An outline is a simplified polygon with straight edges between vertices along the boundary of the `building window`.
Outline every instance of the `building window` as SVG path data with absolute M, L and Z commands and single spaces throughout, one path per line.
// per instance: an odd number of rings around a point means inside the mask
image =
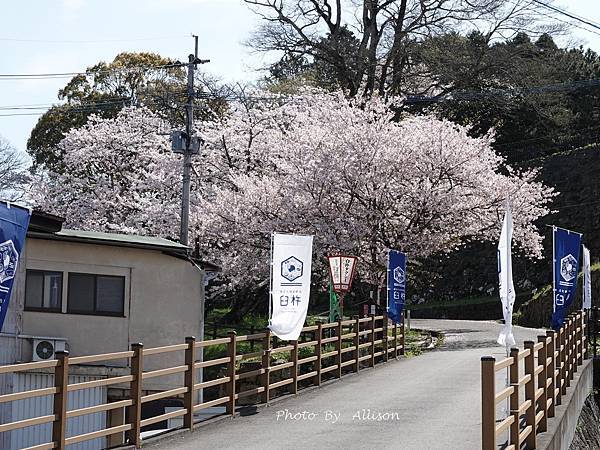
M 63 275 L 61 272 L 57 272 L 34 270 L 26 270 L 26 284 L 25 309 L 32 311 L 57 312 L 61 312 L 62 306 L 62 281 Z
M 124 316 L 124 305 L 125 277 L 119 276 L 98 275 L 94 274 L 69 273 L 68 282 L 68 296 L 67 313 L 121 316 Z

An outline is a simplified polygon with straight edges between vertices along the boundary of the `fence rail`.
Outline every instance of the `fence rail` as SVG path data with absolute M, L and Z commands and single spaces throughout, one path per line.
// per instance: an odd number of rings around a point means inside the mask
M 141 428 L 176 417 L 183 417 L 183 427 L 192 430 L 195 424 L 194 413 L 213 406 L 225 406 L 226 414 L 235 415 L 237 400 L 251 396 L 258 396 L 258 402 L 268 403 L 273 393 L 278 389 L 286 388 L 291 394 L 296 394 L 302 386 L 320 386 L 324 377 L 340 378 L 346 373 L 357 372 L 364 366 L 372 366 L 404 354 L 404 322 L 390 326 L 387 314 L 304 327 L 299 341 L 284 344 L 267 331 L 241 336 L 229 331 L 227 338 L 199 341 L 192 337 L 185 338 L 185 343 L 147 349 L 140 343 L 132 344 L 130 351 L 69 358 L 68 352 L 56 352 L 56 360 L 0 366 L 0 374 L 12 373 L 40 369 L 52 370 L 54 374 L 54 387 L 0 395 L 0 403 L 45 395 L 53 395 L 53 414 L 0 424 L 0 433 L 46 423 L 52 423 L 51 442 L 37 444 L 29 449 L 64 449 L 67 445 L 125 432 L 125 443 L 141 447 Z M 129 359 L 130 374 L 76 384 L 68 384 L 69 368 L 75 365 L 114 359 Z M 129 386 L 127 399 L 74 410 L 67 410 L 67 394 L 72 391 L 116 384 Z M 125 423 L 70 437 L 66 436 L 67 418 L 112 410 L 125 407 L 127 411 Z M 150 401 L 183 396 L 183 409 L 142 419 L 141 405 Z M 175 374 L 183 375 L 183 386 L 144 395 L 144 380 Z M 183 352 L 184 364 L 144 372 L 146 357 Z M 199 361 L 200 350 L 223 346 L 225 356 Z M 198 393 L 214 387 L 224 389 L 215 399 L 197 403 Z M 209 380 L 198 377 L 198 369 L 221 367 L 221 375 Z M 237 383 L 251 378 L 258 379 L 257 386 L 244 389 Z M 240 362 L 254 360 L 259 367 L 243 372 Z M 242 353 L 240 344 L 249 342 L 251 353 Z M 311 352 L 308 356 L 300 356 L 300 350 Z M 254 344 L 261 347 L 261 351 L 254 351 Z
M 555 406 L 559 405 L 577 370 L 587 356 L 586 317 L 584 313 L 578 312 L 569 316 L 558 332 L 548 330 L 545 335 L 539 336 L 537 343 L 533 341 L 524 342 L 525 349 L 511 348 L 509 357 L 498 361 L 494 357 L 486 356 L 481 358 L 482 412 L 482 449 L 489 450 L 498 448 L 498 440 L 504 433 L 508 433 L 508 439 L 500 444 L 507 450 L 519 450 L 524 443 L 527 449 L 536 449 L 536 435 L 547 430 L 547 421 L 555 415 Z M 508 370 L 508 383 L 498 393 L 496 384 L 498 372 Z M 509 414 L 497 423 L 497 408 L 504 400 L 509 402 Z

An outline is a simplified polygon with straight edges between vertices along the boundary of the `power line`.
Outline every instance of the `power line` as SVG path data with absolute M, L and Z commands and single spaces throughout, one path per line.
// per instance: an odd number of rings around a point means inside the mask
M 532 0 L 533 2 L 542 6 L 548 9 L 552 10 L 572 19 L 580 22 L 597 29 L 600 30 L 600 25 L 592 22 L 588 19 L 580 17 L 571 13 L 565 11 L 551 5 L 543 2 L 540 0 Z
M 110 98 L 102 99 L 102 101 L 74 105 L 67 103 L 52 104 L 22 105 L 0 106 L 0 111 L 21 110 L 41 110 L 39 109 L 47 110 L 51 109 L 55 107 L 80 108 L 85 107 L 92 107 L 105 105 L 120 104 L 125 103 L 131 100 L 130 98 L 113 97 L 115 98 Z
M 595 31 L 584 27 L 576 23 L 570 22 L 566 20 L 561 19 L 549 14 L 544 13 L 536 9 L 536 13 L 553 20 L 555 20 L 564 24 L 572 26 L 587 32 L 590 33 L 600 36 L 600 32 Z M 511 3 L 516 6 L 519 6 L 519 3 L 515 1 L 516 2 L 512 2 L 508 2 Z
M 58 40 L 36 39 L 26 39 L 7 37 L 0 37 L 0 41 L 34 43 L 55 43 L 78 44 L 103 43 L 116 42 L 124 42 L 145 41 L 162 40 L 181 39 L 188 36 L 182 35 L 178 36 L 162 36 L 142 38 L 130 38 L 116 39 L 94 40 Z
M 494 146 L 497 147 L 502 147 L 511 145 L 550 139 L 554 139 L 567 138 L 566 140 L 573 140 L 581 135 L 586 136 L 592 134 L 591 131 L 600 129 L 600 125 L 596 126 L 576 129 L 569 129 L 570 134 L 562 134 L 546 135 L 542 137 L 532 138 L 517 141 L 513 141 L 504 143 L 495 143 Z
M 92 103 L 88 105 L 79 105 L 57 110 L 48 109 L 44 111 L 32 112 L 13 112 L 4 114 L 0 114 L 0 117 L 27 116 L 42 115 L 49 113 L 55 115 L 62 115 L 80 113 L 89 113 L 106 111 L 112 109 L 112 107 L 125 104 L 131 99 L 123 99 L 123 100 L 111 102 Z M 61 107 L 66 105 L 57 105 Z
M 445 101 L 474 100 L 484 98 L 502 97 L 518 95 L 528 95 L 549 92 L 557 92 L 585 87 L 589 87 L 600 86 L 600 79 L 588 79 L 564 83 L 558 83 L 524 88 L 502 89 L 494 89 L 486 92 L 466 91 L 456 91 L 439 96 L 426 96 L 422 95 L 414 96 L 407 96 L 406 101 L 407 104 L 430 102 L 428 103 L 436 103 Z
M 90 76 L 105 73 L 137 72 L 143 70 L 158 70 L 178 68 L 184 67 L 186 65 L 179 62 L 172 62 L 174 63 L 152 66 L 142 66 L 118 69 L 96 70 L 98 71 L 88 70 L 84 72 L 70 72 L 54 73 L 22 74 L 0 74 L 0 80 L 15 79 L 40 79 L 55 78 L 70 77 L 80 75 Z

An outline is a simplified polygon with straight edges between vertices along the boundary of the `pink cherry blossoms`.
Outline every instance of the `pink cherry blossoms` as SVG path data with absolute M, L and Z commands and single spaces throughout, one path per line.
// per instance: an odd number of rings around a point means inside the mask
M 466 128 L 428 116 L 406 117 L 394 122 L 389 104 L 379 99 L 346 101 L 340 94 L 308 92 L 293 98 L 271 97 L 232 104 L 227 114 L 217 121 L 197 124 L 197 130 L 205 142 L 202 155 L 194 158 L 191 222 L 191 234 L 199 237 L 208 259 L 221 265 L 232 285 L 268 280 L 270 235 L 273 231 L 315 235 L 314 271 L 321 269 L 326 252 L 343 251 L 358 255 L 361 277 L 376 284 L 384 274 L 386 249 L 393 248 L 406 252 L 411 259 L 454 250 L 468 239 L 495 240 L 499 234 L 505 199 L 510 197 L 515 224 L 514 241 L 531 256 L 540 256 L 542 239 L 533 222 L 549 212 L 547 205 L 554 195 L 551 189 L 536 181 L 536 172 L 514 173 L 491 148 L 493 136 L 477 139 L 469 137 Z M 82 128 L 69 133 L 61 144 L 69 171 L 63 174 L 47 174 L 36 191 L 39 205 L 66 217 L 70 225 L 87 229 L 106 230 L 176 237 L 179 223 L 181 160 L 169 150 L 168 126 L 146 109 L 125 109 L 115 120 L 95 119 Z

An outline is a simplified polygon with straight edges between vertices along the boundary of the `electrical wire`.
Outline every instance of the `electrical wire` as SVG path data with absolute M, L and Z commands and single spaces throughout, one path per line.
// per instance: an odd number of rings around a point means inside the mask
M 80 75 L 90 76 L 105 73 L 138 72 L 144 70 L 161 70 L 185 67 L 188 63 L 174 62 L 169 64 L 150 66 L 141 66 L 117 69 L 119 68 L 103 70 L 88 70 L 84 72 L 73 72 L 51 73 L 25 74 L 0 74 L 0 80 L 17 79 L 46 79 L 70 77 Z
M 94 40 L 57 40 L 35 39 L 26 39 L 7 37 L 0 37 L 0 41 L 35 43 L 56 43 L 79 44 L 101 43 L 118 42 L 131 42 L 142 41 L 165 40 L 188 38 L 187 34 L 179 36 L 163 36 L 143 38 L 132 38 L 116 39 Z
M 552 5 L 545 3 L 540 0 L 530 0 L 533 2 L 548 9 L 580 22 L 597 29 L 600 30 L 600 24 L 595 23 L 590 21 L 592 19 L 583 18 L 571 13 L 567 12 L 556 7 Z
M 553 15 L 544 13 L 536 9 L 536 13 L 542 16 L 562 23 L 567 25 L 572 26 L 584 31 L 600 36 L 600 32 L 595 31 L 584 27 L 576 23 L 570 22 L 566 20 L 561 19 L 554 16 Z M 519 6 L 519 2 L 513 1 L 508 0 L 508 2 L 516 6 Z
M 560 83 L 537 86 L 526 88 L 504 89 L 495 89 L 487 92 L 465 91 L 457 91 L 439 96 L 408 96 L 405 103 L 409 104 L 420 103 L 436 103 L 446 101 L 474 100 L 483 98 L 506 97 L 518 95 L 529 95 L 550 92 L 558 92 L 576 89 L 586 87 L 591 87 L 600 86 L 600 79 L 590 79 L 586 80 L 581 80 L 565 83 Z
M 13 112 L 4 114 L 0 114 L 0 117 L 28 116 L 39 115 L 43 115 L 47 113 L 54 115 L 62 115 L 78 113 L 89 113 L 100 112 L 110 110 L 115 106 L 124 106 L 129 100 L 124 98 L 123 100 L 111 102 L 105 102 L 91 103 L 88 105 L 75 105 L 71 106 L 63 104 L 58 106 L 68 106 L 65 108 L 54 110 L 51 108 L 44 111 L 32 112 Z
M 598 126 L 588 127 L 577 129 L 572 129 L 568 130 L 571 134 L 562 134 L 546 135 L 542 137 L 525 139 L 523 140 L 501 143 L 494 144 L 495 147 L 502 147 L 512 145 L 538 141 L 550 139 L 569 138 L 568 141 L 578 137 L 582 135 L 590 135 L 592 130 L 600 130 L 600 125 Z M 582 133 L 587 131 L 591 131 L 587 133 Z M 580 134 L 573 134 L 578 133 Z
M 47 110 L 51 109 L 55 107 L 74 107 L 72 108 L 81 107 L 91 107 L 118 104 L 122 104 L 132 100 L 129 98 L 114 97 L 116 98 L 111 98 L 101 99 L 104 101 L 93 102 L 77 105 L 73 105 L 68 103 L 48 104 L 37 104 L 40 106 L 32 105 L 20 105 L 4 106 L 0 106 L 0 111 L 23 110 L 41 110 L 39 109 Z

